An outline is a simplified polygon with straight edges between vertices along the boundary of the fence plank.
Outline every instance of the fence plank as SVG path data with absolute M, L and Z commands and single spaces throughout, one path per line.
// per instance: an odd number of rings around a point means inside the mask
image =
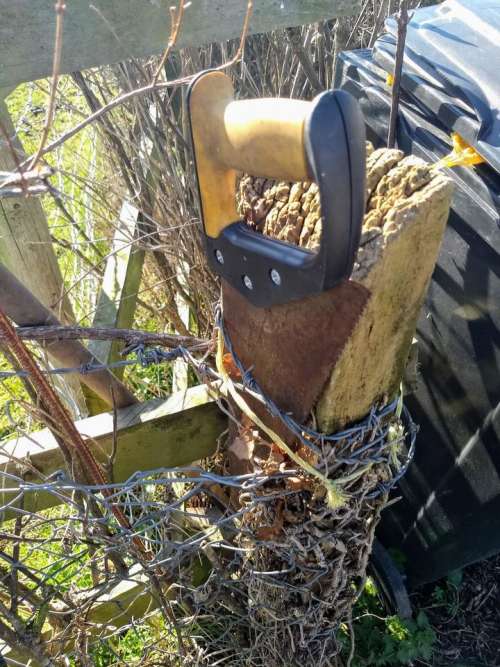
M 68 3 L 65 17 L 61 72 L 66 73 L 136 57 L 144 57 L 162 51 L 166 46 L 170 29 L 169 5 L 175 4 L 170 0 L 92 0 L 73 0 Z M 0 0 L 0 88 L 49 76 L 52 70 L 55 21 L 54 0 L 37 0 L 35 9 L 32 0 Z M 221 41 L 236 37 L 240 34 L 247 4 L 245 0 L 193 0 L 186 10 L 178 46 L 197 46 L 214 41 Z M 311 23 L 318 20 L 356 14 L 361 6 L 358 0 L 256 0 L 250 28 L 251 32 L 265 32 L 273 29 Z
M 133 619 L 139 620 L 159 607 L 158 599 L 152 593 L 150 579 L 140 566 L 135 565 L 130 571 L 127 578 L 120 582 L 108 593 L 101 595 L 90 609 L 88 618 L 88 622 L 100 625 L 108 624 L 118 628 L 128 623 Z
M 173 395 L 167 400 L 158 399 L 119 410 L 117 429 L 117 449 L 114 467 L 114 478 L 116 482 L 125 481 L 137 471 L 185 465 L 212 454 L 215 450 L 218 437 L 227 426 L 226 420 L 204 386 L 201 385 Z M 48 428 L 38 432 L 12 440 L 4 444 L 0 453 L 0 505 L 12 500 L 15 483 L 3 477 L 1 472 L 19 475 L 19 464 L 11 459 L 28 460 L 39 471 L 41 476 L 48 476 L 64 468 L 64 462 L 59 448 Z M 98 444 L 93 452 L 101 462 L 111 453 L 113 444 L 113 419 L 111 413 L 104 413 L 76 422 L 77 428 L 85 436 L 94 440 Z M 26 493 L 24 499 L 24 509 L 37 512 L 57 504 L 60 500 L 51 495 L 42 493 L 34 494 Z M 4 521 L 13 518 L 16 510 L 8 509 L 0 517 Z M 27 471 L 25 481 L 35 481 L 33 474 Z M 11 491 L 2 491 L 2 487 Z
M 110 255 L 107 261 L 102 285 L 100 291 L 96 310 L 92 326 L 96 327 L 129 328 L 133 323 L 138 291 L 140 285 L 145 252 L 134 242 L 139 211 L 126 199 L 122 206 L 119 224 L 114 237 Z M 110 363 L 119 359 L 123 342 L 110 341 L 89 341 L 89 350 L 104 363 Z M 114 375 L 122 379 L 124 369 L 114 369 Z

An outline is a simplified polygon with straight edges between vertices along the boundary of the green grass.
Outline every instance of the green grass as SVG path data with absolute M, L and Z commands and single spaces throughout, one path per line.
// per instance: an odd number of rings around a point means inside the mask
M 100 643 L 90 651 L 93 667 L 109 667 L 129 665 L 163 664 L 161 660 L 163 651 L 175 652 L 175 647 L 172 643 L 173 639 L 171 632 L 166 626 L 162 618 L 158 616 L 147 623 L 139 623 L 135 627 L 123 632 L 120 636 Z M 77 667 L 77 663 L 72 662 L 71 665 Z
M 23 406 L 20 404 L 20 400 L 29 400 L 25 391 L 21 380 L 16 378 L 0 381 L 0 441 L 12 435 L 16 430 L 16 425 L 24 430 L 30 427 L 30 421 Z M 10 371 L 13 369 L 3 356 L 0 355 L 0 371 Z
M 78 228 L 86 231 L 88 236 L 97 239 L 96 246 L 104 255 L 107 250 L 111 225 L 112 215 L 106 202 L 100 202 L 91 196 L 85 181 L 100 183 L 106 182 L 109 171 L 106 156 L 95 127 L 90 125 L 55 151 L 46 156 L 46 162 L 58 170 L 51 180 L 53 186 L 63 194 L 63 202 L 75 222 L 73 227 L 64 216 L 51 196 L 43 196 L 42 203 L 51 231 L 56 238 L 67 242 L 86 243 L 78 233 Z M 47 82 L 25 83 L 16 88 L 6 99 L 8 109 L 26 153 L 33 154 L 37 149 L 45 119 L 45 109 L 48 101 Z M 63 133 L 88 113 L 85 101 L 80 92 L 68 76 L 63 76 L 59 82 L 56 112 L 50 135 L 51 139 Z M 82 272 L 81 261 L 75 253 L 55 246 L 63 278 L 69 284 Z M 90 296 L 86 282 L 91 283 L 90 277 L 77 291 L 78 299 L 72 299 L 77 317 L 84 317 L 89 305 L 83 296 Z M 91 262 L 96 262 L 98 257 L 89 245 L 79 246 Z

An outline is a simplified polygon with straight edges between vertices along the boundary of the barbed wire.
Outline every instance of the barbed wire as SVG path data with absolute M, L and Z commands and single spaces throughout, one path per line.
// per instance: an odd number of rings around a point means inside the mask
M 181 357 L 192 360 L 192 356 L 186 348 L 179 346 L 169 351 L 164 350 L 156 347 L 152 348 L 148 348 L 142 343 L 128 349 L 126 354 L 136 354 L 136 359 L 124 359 L 113 362 L 105 363 L 95 361 L 77 366 L 71 367 L 61 367 L 42 369 L 42 373 L 48 375 L 57 375 L 78 374 L 85 375 L 106 370 L 112 370 L 125 367 L 134 366 L 148 367 L 154 364 L 156 365 L 172 361 Z M 30 372 L 22 370 L 0 371 L 0 380 L 17 377 L 21 378 L 30 376 Z
M 385 406 L 374 405 L 364 419 L 346 428 L 331 434 L 325 434 L 306 424 L 300 424 L 288 413 L 282 410 L 261 388 L 250 369 L 245 368 L 235 351 L 224 324 L 222 308 L 218 303 L 215 312 L 215 325 L 222 331 L 224 342 L 241 376 L 241 383 L 235 386 L 250 393 L 263 404 L 271 417 L 278 418 L 292 435 L 304 446 L 323 458 L 326 449 L 333 444 L 341 444 L 335 453 L 335 464 L 357 467 L 361 465 L 368 467 L 375 464 L 387 463 L 396 468 L 390 480 L 380 484 L 377 490 L 372 492 L 370 498 L 386 493 L 404 476 L 414 456 L 417 428 L 400 396 Z M 200 376 L 217 380 L 221 379 L 219 375 L 206 361 L 196 359 L 190 351 L 181 345 L 168 351 L 158 347 L 150 347 L 143 342 L 128 346 L 122 353 L 135 355 L 135 359 L 124 359 L 108 363 L 93 362 L 74 367 L 51 368 L 42 371 L 48 375 L 61 375 L 75 373 L 83 374 L 131 366 L 147 367 L 166 363 L 182 358 L 196 370 Z M 25 377 L 30 374 L 24 370 L 0 371 L 0 380 L 15 377 Z M 394 457 L 394 450 L 407 441 L 407 452 L 403 462 Z M 404 430 L 395 434 L 391 420 L 401 416 L 404 422 Z M 367 443 L 364 438 L 367 432 L 374 434 Z
M 30 640 L 29 631 L 41 616 L 50 620 L 53 635 L 42 645 L 58 665 L 62 656 L 92 655 L 103 650 L 118 654 L 115 647 L 127 633 L 141 633 L 155 614 L 163 618 L 165 637 L 181 633 L 187 654 L 181 658 L 175 644 L 157 642 L 148 647 L 149 656 L 159 654 L 159 661 L 176 659 L 179 665 L 260 664 L 282 645 L 286 664 L 320 664 L 327 649 L 331 656 L 338 652 L 337 633 L 352 604 L 355 583 L 364 576 L 377 519 L 390 490 L 405 473 L 415 449 L 416 427 L 400 399 L 372 408 L 366 418 L 337 433 L 325 435 L 306 424 L 299 424 L 264 393 L 250 370 L 244 368 L 225 329 L 222 310 L 218 306 L 215 319 L 242 379 L 234 387 L 260 401 L 271 415 L 280 419 L 294 439 L 310 449 L 315 456 L 315 467 L 332 480 L 346 479 L 344 506 L 334 509 L 327 506 L 315 480 L 287 461 L 278 466 L 255 458 L 253 473 L 232 475 L 225 456 L 216 454 L 204 468 L 196 465 L 136 472 L 126 480 L 103 485 L 78 484 L 64 469 L 38 480 L 32 470 L 24 477 L 14 469 L 0 471 L 0 591 L 23 611 L 27 646 Z M 124 352 L 135 356 L 115 363 L 52 370 L 48 373 L 89 372 L 126 365 L 157 366 L 181 357 L 216 389 L 220 376 L 203 356 L 198 359 L 182 345 L 169 351 L 142 343 L 129 346 Z M 126 584 L 132 587 L 129 599 L 114 598 L 115 591 Z M 119 507 L 127 519 L 127 526 L 118 525 L 113 512 Z M 176 591 L 171 601 L 165 601 L 161 581 Z M 125 573 L 108 563 L 118 555 L 126 567 Z M 134 548 L 138 537 L 146 547 L 147 559 Z M 154 602 L 140 606 L 146 590 Z M 109 606 L 103 619 L 100 605 L 104 599 Z M 37 511 L 39 498 L 50 511 Z

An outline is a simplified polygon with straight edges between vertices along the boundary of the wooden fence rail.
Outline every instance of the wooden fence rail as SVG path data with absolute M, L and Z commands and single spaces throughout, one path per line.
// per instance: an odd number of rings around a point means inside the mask
M 171 0 L 92 0 L 71 0 L 67 5 L 64 27 L 64 39 L 60 72 L 66 73 L 117 62 L 134 57 L 144 57 L 161 52 L 166 46 L 170 30 L 169 6 L 173 4 Z M 32 0 L 0 0 L 0 88 L 46 77 L 51 75 L 55 27 L 54 0 L 37 0 L 35 9 Z M 237 38 L 241 33 L 247 5 L 247 0 L 193 0 L 185 12 L 177 47 L 198 46 L 212 42 Z M 254 0 L 254 8 L 249 32 L 257 33 L 285 27 L 300 25 L 356 13 L 361 8 L 358 0 Z
M 57 318 L 13 275 L 0 263 L 0 304 L 5 314 L 19 326 L 54 325 L 60 324 Z M 102 371 L 78 375 L 74 374 L 69 375 L 70 378 L 79 378 L 107 406 L 125 407 L 137 402 L 133 394 L 107 369 Z M 84 346 L 79 340 L 66 340 L 42 343 L 42 347 L 59 366 L 70 367 L 77 367 L 96 362 L 95 358 Z
M 218 438 L 227 426 L 226 419 L 210 396 L 205 386 L 201 385 L 178 393 L 165 400 L 157 399 L 128 407 L 117 411 L 116 454 L 113 469 L 115 483 L 124 482 L 137 471 L 185 465 L 214 454 Z M 24 473 L 25 482 L 37 481 L 64 469 L 64 460 L 60 449 L 52 433 L 47 428 L 38 432 L 15 438 L 3 444 L 0 453 L 0 472 L 18 476 L 23 470 L 23 461 L 29 461 L 30 467 L 25 467 Z M 98 448 L 89 443 L 97 459 L 104 463 L 107 456 L 111 454 L 113 446 L 113 413 L 104 413 L 75 422 L 77 427 L 84 437 L 93 439 Z M 24 496 L 23 509 L 30 512 L 38 512 L 62 502 L 61 498 L 51 494 L 26 492 Z M 0 474 L 0 506 L 10 502 L 17 493 L 15 483 Z M 0 515 L 0 522 L 12 519 L 17 513 L 13 506 Z M 40 473 L 36 476 L 29 470 L 34 468 Z

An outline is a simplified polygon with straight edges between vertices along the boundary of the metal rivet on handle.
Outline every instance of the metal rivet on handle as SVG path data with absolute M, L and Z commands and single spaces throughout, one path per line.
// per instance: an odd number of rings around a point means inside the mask
M 218 263 L 223 264 L 224 264 L 224 258 L 222 253 L 218 248 L 215 252 L 215 256 Z
M 253 284 L 249 276 L 245 275 L 243 277 L 243 282 L 245 286 L 248 290 L 252 290 L 253 288 Z
M 279 273 L 276 269 L 272 269 L 270 272 L 270 277 L 272 281 L 275 285 L 280 286 L 281 284 L 281 277 Z

